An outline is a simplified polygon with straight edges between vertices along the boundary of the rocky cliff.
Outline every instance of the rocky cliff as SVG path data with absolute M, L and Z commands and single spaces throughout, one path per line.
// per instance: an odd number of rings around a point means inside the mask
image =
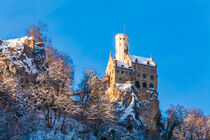
M 45 49 L 43 44 L 41 43 L 35 43 L 32 37 L 26 37 L 28 36 L 20 38 L 7 40 L 0 40 L 0 79 L 4 81 L 6 77 L 11 76 L 16 76 L 22 81 L 29 82 L 27 81 L 33 80 L 36 75 L 37 74 L 43 69 L 43 65 L 45 57 Z
M 159 131 L 158 126 L 160 119 L 159 102 L 157 97 L 157 93 L 151 90 L 145 90 L 144 92 L 140 93 L 140 92 L 132 83 L 128 82 L 124 83 L 126 84 L 114 84 L 108 89 L 107 94 L 111 102 L 115 102 L 120 111 L 120 117 L 119 122 L 120 122 L 124 125 L 130 129 L 141 129 L 145 130 L 150 134 L 158 135 Z

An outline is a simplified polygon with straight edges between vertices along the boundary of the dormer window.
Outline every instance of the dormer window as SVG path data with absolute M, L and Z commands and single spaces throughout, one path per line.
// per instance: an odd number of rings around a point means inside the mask
M 123 67 L 124 67 L 124 65 L 120 65 Z
M 138 62 L 138 60 L 136 59 L 133 61 Z
M 149 63 L 151 62 L 147 61 L 147 65 L 151 64 Z

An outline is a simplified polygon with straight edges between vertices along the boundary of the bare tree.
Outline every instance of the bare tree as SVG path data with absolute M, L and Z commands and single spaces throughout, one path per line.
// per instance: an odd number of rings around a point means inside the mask
M 180 134 L 176 137 L 178 138 L 191 139 L 205 139 L 209 138 L 210 125 L 209 122 L 209 117 L 204 116 L 202 111 L 199 109 L 194 108 L 192 109 L 188 109 L 183 122 L 182 129 L 181 133 L 177 133 Z
M 177 127 L 181 129 L 182 127 L 182 125 L 184 117 L 185 112 L 183 106 L 179 106 L 179 105 L 175 107 L 173 106 L 171 106 L 167 112 L 167 117 L 164 121 L 165 126 L 163 131 L 162 134 L 163 139 L 168 140 L 170 140 L 173 136 L 173 132 Z
M 27 35 L 33 37 L 35 42 L 35 43 L 42 42 L 47 42 L 48 40 L 47 35 L 46 37 L 45 33 L 47 30 L 47 25 L 41 22 L 40 21 L 38 25 L 31 25 L 27 30 Z

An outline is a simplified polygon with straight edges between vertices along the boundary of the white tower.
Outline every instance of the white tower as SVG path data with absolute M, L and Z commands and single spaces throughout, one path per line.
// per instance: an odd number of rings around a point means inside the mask
M 115 36 L 116 50 L 115 55 L 117 60 L 124 61 L 125 56 L 128 54 L 128 43 L 129 39 L 127 34 L 120 33 L 122 34 L 118 34 Z

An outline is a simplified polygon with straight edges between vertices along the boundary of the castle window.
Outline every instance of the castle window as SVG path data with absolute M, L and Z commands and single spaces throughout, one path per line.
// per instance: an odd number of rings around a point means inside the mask
M 135 62 L 138 62 L 137 58 L 136 60 L 135 58 Z
M 140 67 L 138 67 L 139 72 L 140 71 Z
M 142 85 L 144 88 L 147 88 L 147 85 L 144 81 Z
M 128 73 L 131 75 L 131 72 Z
M 121 78 L 119 78 L 119 81 L 121 81 Z
M 140 77 L 140 74 L 138 74 L 138 77 Z
M 150 89 L 153 89 L 154 87 L 153 83 L 150 83 L 149 86 Z
M 152 80 L 154 80 L 154 76 L 152 74 L 150 78 Z
M 150 63 L 148 60 L 147 62 L 148 66 Z
M 151 72 L 155 73 L 157 71 L 154 69 L 152 69 Z
M 143 78 L 146 78 L 146 74 L 143 74 Z
M 119 70 L 117 70 L 117 73 L 119 73 Z
M 133 72 L 133 76 L 135 76 L 135 72 Z
M 123 67 L 124 67 L 124 65 L 120 65 Z
M 138 88 L 140 88 L 140 85 L 138 81 L 135 81 L 135 86 Z
M 127 70 L 126 73 L 127 75 Z
M 121 71 L 121 74 L 124 74 L 124 71 Z

